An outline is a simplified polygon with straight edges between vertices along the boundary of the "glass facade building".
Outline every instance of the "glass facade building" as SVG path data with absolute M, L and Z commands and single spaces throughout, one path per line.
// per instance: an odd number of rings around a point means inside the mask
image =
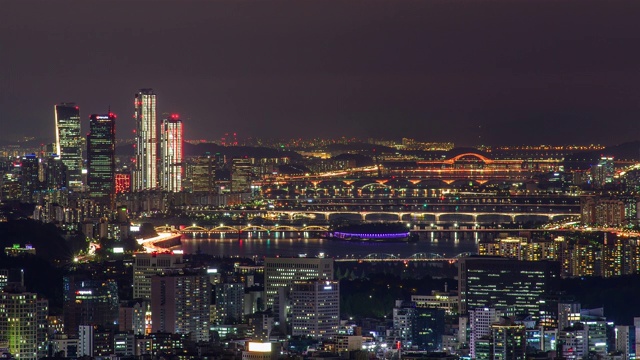
M 61 159 L 66 168 L 67 174 L 67 185 L 73 189 L 78 189 L 82 187 L 82 176 L 83 160 L 82 156 L 83 142 L 83 138 L 81 134 L 81 120 L 79 112 L 79 107 L 72 103 L 62 103 L 54 106 L 55 119 L 56 145 L 55 152 Z
M 103 204 L 113 208 L 115 199 L 115 122 L 116 116 L 111 113 L 104 115 L 100 115 L 94 114 L 90 116 L 90 131 L 87 137 L 87 161 L 88 175 L 87 180 L 90 197 Z
M 539 299 L 554 289 L 560 274 L 560 263 L 548 261 L 521 261 L 497 257 L 480 256 L 460 259 L 458 263 L 459 298 L 459 310 L 461 314 L 466 314 L 469 310 L 477 308 L 496 307 L 508 309 L 516 314 L 531 314 L 535 319 L 539 317 L 540 304 Z

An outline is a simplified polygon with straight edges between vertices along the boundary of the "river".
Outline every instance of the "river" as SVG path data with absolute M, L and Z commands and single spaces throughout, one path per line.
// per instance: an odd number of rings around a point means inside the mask
M 263 233 L 253 233 L 245 234 L 241 237 L 235 234 L 217 235 L 211 235 L 207 237 L 194 237 L 190 235 L 182 235 L 182 247 L 185 253 L 196 253 L 198 250 L 203 253 L 217 256 L 250 257 L 296 256 L 303 254 L 310 256 L 316 256 L 323 253 L 325 256 L 337 258 L 354 257 L 358 258 L 375 253 L 392 254 L 401 258 L 406 258 L 418 253 L 432 253 L 441 255 L 445 257 L 452 257 L 465 252 L 476 253 L 478 237 L 472 233 L 431 233 L 423 234 L 417 243 L 387 243 L 353 242 L 319 238 L 317 234 L 309 233 L 282 233 L 267 235 Z

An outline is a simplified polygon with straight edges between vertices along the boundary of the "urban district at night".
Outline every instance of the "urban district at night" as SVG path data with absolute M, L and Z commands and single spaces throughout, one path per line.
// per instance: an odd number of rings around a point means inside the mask
M 0 236 L 0 360 L 79 359 L 118 360 L 628 360 L 640 358 L 640 85 L 640 6 L 631 1 L 519 0 L 398 0 L 344 1 L 242 0 L 74 1 L 8 0 L 0 3 Z

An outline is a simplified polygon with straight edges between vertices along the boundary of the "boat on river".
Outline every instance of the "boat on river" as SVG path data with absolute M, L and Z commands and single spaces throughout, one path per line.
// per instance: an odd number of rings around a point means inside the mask
M 397 223 L 367 223 L 365 224 L 350 224 L 337 227 L 329 232 L 327 237 L 328 239 L 345 241 L 368 242 L 418 242 L 418 234 L 412 234 L 410 230 L 405 224 Z

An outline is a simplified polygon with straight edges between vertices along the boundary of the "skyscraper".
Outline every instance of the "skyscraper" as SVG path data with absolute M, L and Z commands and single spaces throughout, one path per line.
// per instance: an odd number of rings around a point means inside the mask
M 136 138 L 134 179 L 133 190 L 138 191 L 156 188 L 158 184 L 157 177 L 157 139 L 156 96 L 152 89 L 141 89 L 135 96 L 135 111 L 134 116 L 136 120 Z
M 115 198 L 115 114 L 111 113 L 105 115 L 100 115 L 94 114 L 90 116 L 90 131 L 87 137 L 87 161 L 88 175 L 87 180 L 90 197 L 103 204 L 113 209 Z
M 162 120 L 160 133 L 161 155 L 161 163 L 160 184 L 162 189 L 171 192 L 178 192 L 182 190 L 182 178 L 183 172 L 182 168 L 183 154 L 183 127 L 182 122 L 177 114 L 172 114 L 170 117 Z
M 82 170 L 83 162 L 82 155 L 83 139 L 81 133 L 81 121 L 79 113 L 79 107 L 72 103 L 62 103 L 54 106 L 56 134 L 56 147 L 55 152 L 61 159 L 67 170 L 67 184 L 70 188 L 77 189 L 82 186 Z

